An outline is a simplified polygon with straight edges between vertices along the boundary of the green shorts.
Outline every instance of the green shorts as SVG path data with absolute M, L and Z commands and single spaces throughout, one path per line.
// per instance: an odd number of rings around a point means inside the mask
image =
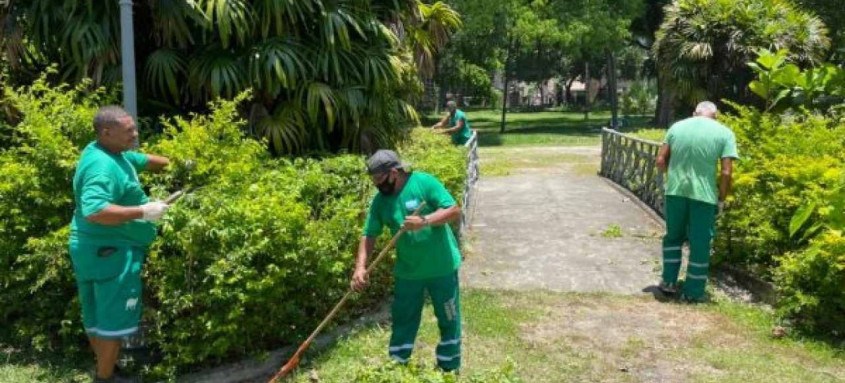
M 145 252 L 143 248 L 131 246 L 94 245 L 71 243 L 70 252 L 79 293 L 83 323 L 86 333 L 91 337 L 107 339 L 119 339 L 137 332 L 142 310 L 141 299 L 142 290 L 141 273 Z

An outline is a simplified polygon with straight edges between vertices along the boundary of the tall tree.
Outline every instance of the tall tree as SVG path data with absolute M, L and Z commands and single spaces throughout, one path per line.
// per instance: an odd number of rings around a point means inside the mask
M 845 64 L 845 5 L 842 1 L 822 0 L 796 0 L 796 3 L 800 5 L 807 10 L 813 13 L 822 19 L 828 28 L 830 36 L 832 40 L 830 55 L 830 60 L 834 61 L 840 64 Z
M 748 85 L 754 76 L 747 64 L 754 59 L 755 52 L 761 48 L 788 51 L 793 61 L 807 65 L 818 62 L 824 55 L 829 45 L 829 40 L 823 23 L 816 17 L 798 9 L 789 0 L 676 0 L 666 10 L 666 18 L 658 34 L 653 49 L 658 65 L 659 80 L 667 97 L 689 107 L 702 100 L 709 99 L 718 102 L 725 99 L 746 103 L 759 102 L 748 90 Z M 657 125 L 666 126 L 670 121 L 658 111 Z

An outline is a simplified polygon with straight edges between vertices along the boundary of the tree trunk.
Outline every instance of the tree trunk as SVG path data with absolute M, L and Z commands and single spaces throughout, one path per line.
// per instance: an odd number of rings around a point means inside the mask
M 540 101 L 540 105 L 541 107 L 545 107 L 545 89 L 544 82 L 541 81 L 539 87 Z
M 590 85 L 591 81 L 590 72 L 590 66 L 588 61 L 585 64 L 585 102 L 584 117 L 585 121 L 589 119 L 589 115 L 591 106 L 590 93 Z
M 668 85 L 667 87 L 665 76 L 659 69 L 658 71 L 657 81 L 658 89 L 658 96 L 657 107 L 655 111 L 655 124 L 657 127 L 664 128 L 668 127 L 674 117 L 674 93 Z
M 574 77 L 568 81 L 565 86 L 565 91 L 564 102 L 568 104 L 570 104 L 574 103 L 573 97 L 572 95 L 571 88 L 576 78 Z
M 507 49 L 505 62 L 504 81 L 504 94 L 502 108 L 502 116 L 500 130 L 500 134 L 505 132 L 506 120 L 507 108 L 509 96 L 510 65 L 511 57 L 511 47 L 513 43 L 513 39 L 510 40 Z
M 608 61 L 608 92 L 609 92 L 612 115 L 611 124 L 612 129 L 618 129 L 618 111 L 617 84 L 616 61 L 615 56 L 613 52 L 609 52 L 607 57 Z

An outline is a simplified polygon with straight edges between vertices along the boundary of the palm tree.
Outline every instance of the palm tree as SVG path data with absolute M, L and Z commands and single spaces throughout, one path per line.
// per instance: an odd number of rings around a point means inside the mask
M 705 99 L 717 101 L 724 99 L 746 103 L 758 101 L 747 91 L 747 85 L 753 78 L 753 74 L 746 64 L 755 58 L 755 52 L 762 48 L 774 50 L 786 49 L 795 62 L 807 65 L 819 62 L 830 45 L 825 26 L 818 18 L 798 9 L 789 0 L 676 0 L 665 9 L 666 16 L 653 47 L 653 53 L 658 64 L 658 76 L 665 86 L 662 96 L 688 106 Z M 657 110 L 657 125 L 666 126 L 672 116 Z
M 248 114 L 252 133 L 267 139 L 271 149 L 278 154 L 297 153 L 309 150 L 364 150 L 391 144 L 407 124 L 418 118 L 410 103 L 417 78 L 407 73 L 428 70 L 432 57 L 460 23 L 459 16 L 444 3 L 425 4 L 416 0 L 148 0 L 135 2 L 136 52 L 139 69 L 141 113 L 147 115 L 201 110 L 213 97 L 232 97 L 250 88 L 253 92 Z M 16 2 L 0 11 L 2 30 L 0 45 L 12 71 L 37 73 L 51 63 L 59 63 L 62 81 L 74 82 L 90 77 L 95 85 L 114 85 L 120 81 L 119 12 L 117 1 L 32 0 Z M 401 29 L 389 28 L 401 19 Z M 413 38 L 400 40 L 401 35 L 410 34 Z M 420 54 L 405 54 L 409 50 Z

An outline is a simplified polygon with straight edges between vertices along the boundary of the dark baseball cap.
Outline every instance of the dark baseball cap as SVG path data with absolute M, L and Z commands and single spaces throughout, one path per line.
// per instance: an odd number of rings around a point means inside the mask
M 399 168 L 405 170 L 409 167 L 409 164 L 400 161 L 400 159 L 397 153 L 391 150 L 382 149 L 377 151 L 367 159 L 367 170 L 369 174 L 376 174 L 383 173 L 395 168 Z

